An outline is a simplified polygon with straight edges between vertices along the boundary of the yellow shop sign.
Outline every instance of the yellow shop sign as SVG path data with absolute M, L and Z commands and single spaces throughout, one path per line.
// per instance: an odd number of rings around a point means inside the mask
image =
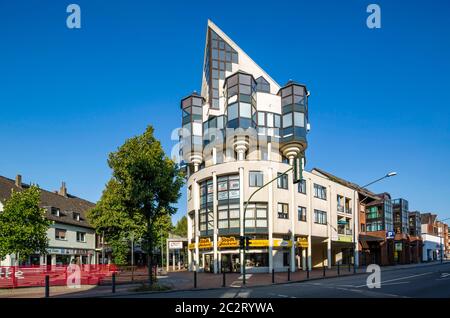
M 269 245 L 269 240 L 263 239 L 252 239 L 254 240 L 250 240 L 250 242 L 249 246 L 252 247 L 268 247 Z
M 273 241 L 273 246 L 276 247 L 290 247 L 292 246 L 292 242 L 291 240 L 275 239 Z
M 239 247 L 239 241 L 234 237 L 221 237 L 218 243 L 218 247 L 221 248 L 238 247 Z
M 196 245 L 195 243 L 189 243 L 188 245 L 188 249 L 191 250 L 195 249 Z
M 345 242 L 351 242 L 353 241 L 352 236 L 344 235 L 339 235 L 338 237 L 338 241 Z
M 308 248 L 308 239 L 306 238 L 300 237 L 298 238 L 297 239 L 297 246 L 303 248 Z
M 199 249 L 208 249 L 213 247 L 213 243 L 211 242 L 210 238 L 202 238 L 201 240 L 200 238 L 199 245 Z

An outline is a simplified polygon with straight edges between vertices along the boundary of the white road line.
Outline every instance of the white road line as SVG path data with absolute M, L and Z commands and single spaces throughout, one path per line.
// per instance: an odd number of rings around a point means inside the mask
M 422 276 L 431 274 L 434 272 L 429 272 L 425 273 L 414 275 L 403 277 L 392 279 L 384 281 L 381 282 L 381 286 L 382 285 L 385 283 L 401 280 L 408 279 L 410 278 Z M 355 288 L 357 288 L 367 287 L 367 284 L 363 284 L 365 285 L 355 286 Z

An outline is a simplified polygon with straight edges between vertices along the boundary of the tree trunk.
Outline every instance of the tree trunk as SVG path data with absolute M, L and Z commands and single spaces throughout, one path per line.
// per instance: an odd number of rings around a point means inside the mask
M 147 231 L 148 231 L 147 235 L 148 239 L 148 245 L 147 243 L 148 249 L 148 254 L 147 258 L 148 262 L 148 271 L 149 285 L 152 286 L 153 284 L 153 276 L 152 278 L 153 273 L 152 269 L 153 261 L 153 256 L 152 258 L 153 251 L 152 232 L 152 230 L 151 232 L 152 226 L 151 220 L 149 217 L 148 223 L 148 227 Z

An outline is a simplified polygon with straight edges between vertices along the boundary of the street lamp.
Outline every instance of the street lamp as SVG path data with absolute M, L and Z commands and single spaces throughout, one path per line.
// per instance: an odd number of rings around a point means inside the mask
M 253 192 L 248 199 L 244 207 L 243 216 L 243 232 L 244 242 L 246 241 L 245 237 L 246 221 L 246 211 L 249 203 L 253 196 L 259 191 L 264 188 L 268 185 L 285 175 L 289 172 L 294 169 L 294 166 L 288 169 L 283 173 L 274 178 Z M 243 251 L 243 285 L 247 284 L 246 283 L 246 263 L 245 256 L 246 246 L 244 246 Z
M 443 237 L 444 232 L 442 227 L 442 232 L 440 236 L 441 240 L 441 244 L 440 245 L 441 249 L 441 253 L 440 258 L 442 264 L 443 262 L 444 253 L 443 246 L 444 241 L 443 243 L 444 235 Z M 450 218 L 445 218 L 447 219 L 440 220 L 441 223 L 445 221 L 450 219 Z
M 384 176 L 367 184 L 361 187 L 364 188 L 368 187 L 368 186 L 380 181 L 386 178 L 396 176 L 397 174 L 397 172 L 390 172 L 388 173 Z

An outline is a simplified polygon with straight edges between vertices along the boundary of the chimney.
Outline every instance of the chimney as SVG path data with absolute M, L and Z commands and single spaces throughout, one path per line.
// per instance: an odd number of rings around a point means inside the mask
M 63 181 L 58 194 L 62 196 L 67 197 L 67 190 L 65 182 L 64 183 Z
M 22 176 L 19 174 L 17 174 L 15 179 L 15 183 L 16 187 L 22 188 Z

